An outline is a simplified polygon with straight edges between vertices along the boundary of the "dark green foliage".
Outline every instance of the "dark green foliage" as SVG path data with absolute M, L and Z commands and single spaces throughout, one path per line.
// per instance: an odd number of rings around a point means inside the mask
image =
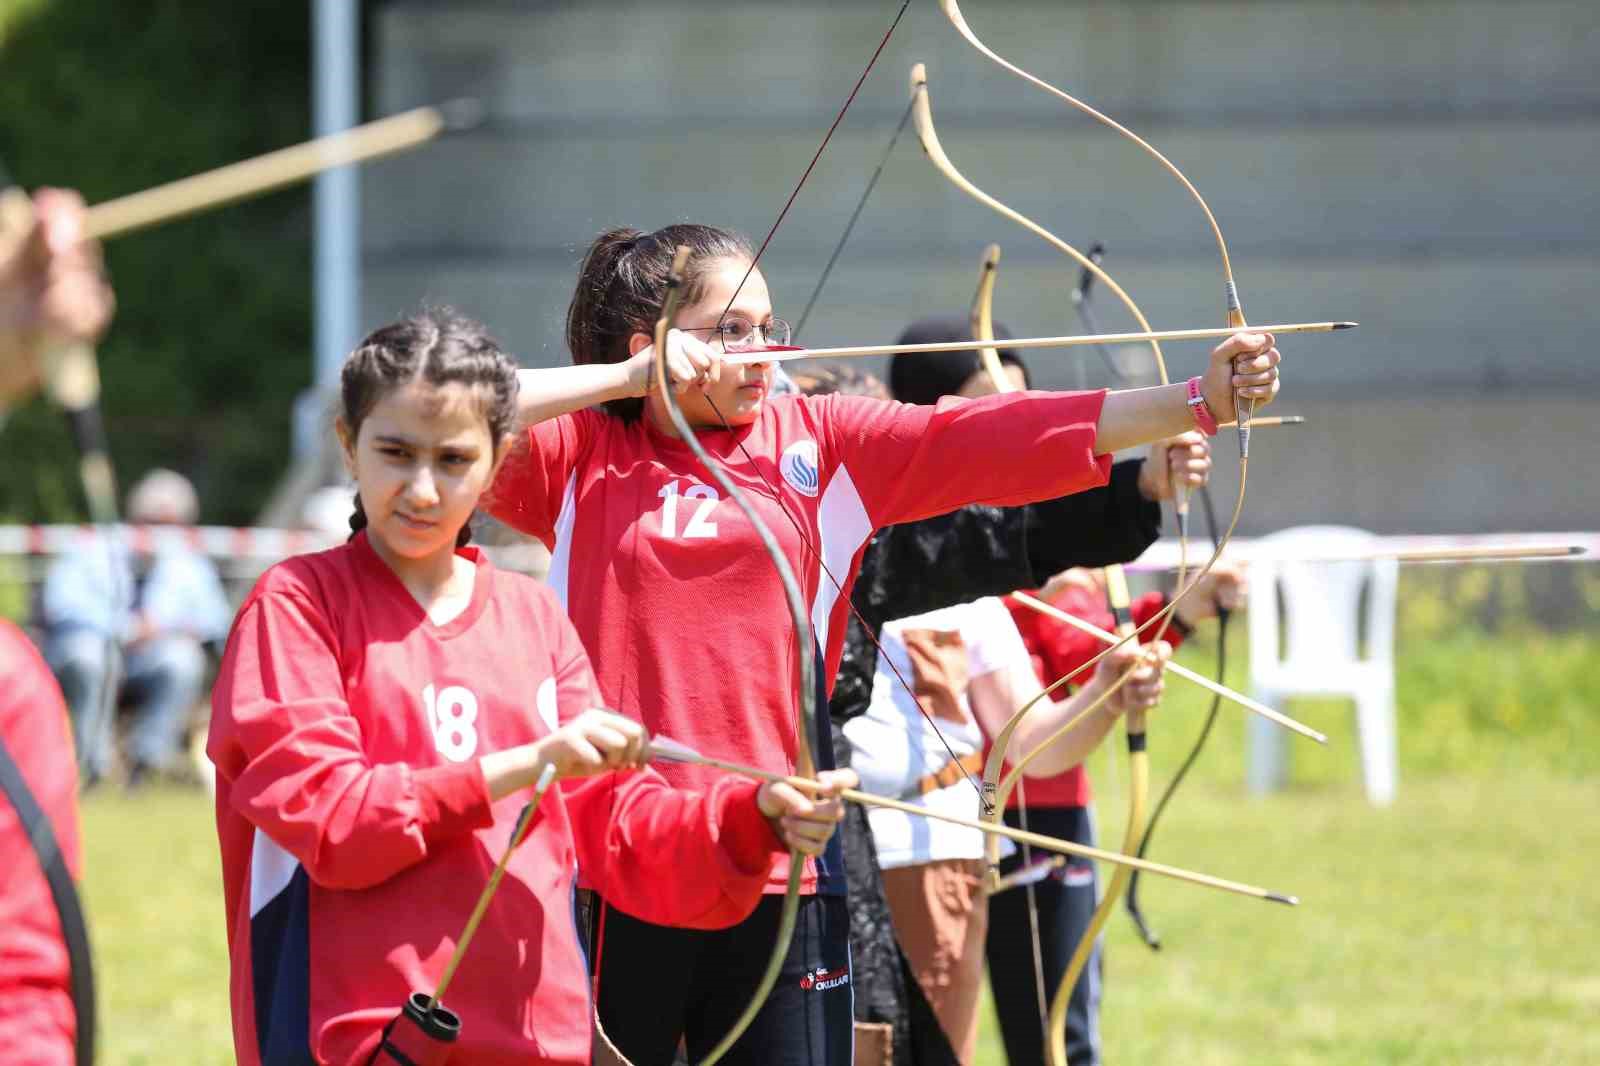
M 195 480 L 208 522 L 248 523 L 288 462 L 290 405 L 310 377 L 309 188 L 302 187 L 111 241 L 106 254 L 119 302 L 116 318 L 100 349 L 108 436 L 121 485 L 157 464 L 180 470 Z M 118 3 L 58 2 L 16 6 L 0 24 L 0 156 L 17 184 L 75 186 L 93 203 L 303 140 L 309 135 L 309 14 L 305 6 L 250 0 L 220 4 L 196 0 L 124 0 Z M 15 414 L 0 436 L 0 520 L 59 521 L 83 516 L 72 449 L 60 416 L 38 401 Z

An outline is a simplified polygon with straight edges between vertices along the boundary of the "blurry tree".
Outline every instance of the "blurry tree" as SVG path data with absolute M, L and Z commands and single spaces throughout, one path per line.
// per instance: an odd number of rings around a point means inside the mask
M 76 186 L 92 203 L 302 140 L 309 135 L 309 10 L 301 4 L 248 0 L 220 4 L 201 0 L 0 0 L 0 159 L 16 184 Z M 151 466 L 169 466 L 190 475 L 201 493 L 204 521 L 247 524 L 287 464 L 291 403 L 310 376 L 309 189 L 302 187 L 111 241 L 106 255 L 118 298 L 117 317 L 101 348 L 104 407 L 111 449 L 122 486 Z M 0 521 L 68 521 L 84 514 L 70 441 L 61 417 L 40 401 L 16 412 L 0 433 Z

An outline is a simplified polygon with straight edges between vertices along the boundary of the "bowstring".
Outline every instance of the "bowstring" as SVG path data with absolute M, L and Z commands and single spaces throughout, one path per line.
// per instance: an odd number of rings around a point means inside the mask
M 803 336 L 805 326 L 821 295 L 834 267 L 853 232 L 865 206 L 883 173 L 913 113 L 914 99 L 905 109 L 875 169 L 855 207 L 841 236 L 835 246 L 795 326 L 795 338 Z
M 855 606 L 800 523 L 783 503 L 781 495 L 740 439 L 735 435 L 731 423 L 708 395 L 707 402 L 724 429 L 731 434 L 741 454 L 766 488 L 769 496 L 793 528 L 807 550 L 831 583 L 877 652 L 879 661 L 886 664 L 944 748 L 953 765 L 960 767 L 960 761 L 949 742 L 900 670 L 886 652 L 873 629 Z M 719 318 L 725 318 L 785 219 L 828 144 L 908 9 L 911 0 L 904 0 L 794 189 L 761 243 Z M 878 177 L 875 173 L 828 265 L 829 270 L 837 259 Z M 879 166 L 879 174 L 911 113 L 908 107 Z M 963 776 L 982 801 L 982 790 L 969 772 L 962 768 Z M 808 314 L 822 288 L 820 281 L 804 314 Z
M 1145 856 L 1158 821 L 1178 788 L 1193 766 L 1205 745 L 1219 716 L 1222 699 L 1221 694 L 1214 694 L 1211 706 L 1195 742 L 1155 806 L 1136 854 L 1140 859 Z M 1138 903 L 1137 894 L 1139 870 L 1131 875 L 1124 903 L 1127 911 L 1145 942 L 1153 950 L 1160 950 L 1161 939 L 1149 926 Z M 1227 660 L 1226 653 L 1227 632 L 1232 612 L 1219 606 L 1217 676 L 1220 683 L 1225 674 Z M 1209 536 L 1215 546 L 1218 540 L 1218 529 L 1214 506 L 1208 485 L 1201 485 L 1200 495 Z
M 747 269 L 719 318 L 725 318 L 761 259 L 813 171 L 830 141 L 909 7 L 910 0 L 905 0 L 862 72 L 779 214 L 759 246 Z
M 740 452 L 768 490 L 768 495 L 791 525 L 807 550 L 838 593 L 839 597 L 877 652 L 879 662 L 884 663 L 911 699 L 926 723 L 940 742 L 953 764 L 960 769 L 964 778 L 982 801 L 982 790 L 970 773 L 962 766 L 949 741 L 877 637 L 871 625 L 867 622 L 798 521 L 784 504 L 778 491 L 734 432 L 733 428 L 712 399 L 707 395 L 708 404 L 734 440 Z
M 823 138 L 812 158 L 765 237 L 719 319 L 725 318 L 789 211 L 822 155 L 831 139 L 909 7 L 910 0 L 904 0 L 900 8 Z M 595 933 L 595 971 L 593 1001 L 596 1022 L 598 1025 L 599 958 L 603 947 L 606 904 L 598 899 L 599 917 Z M 613 780 L 610 797 L 611 805 L 610 816 L 614 818 L 615 804 L 615 781 Z M 730 428 L 725 417 L 717 410 L 717 416 L 726 428 Z M 780 508 L 787 518 L 789 514 L 780 503 Z M 609 854 L 606 867 L 609 871 Z

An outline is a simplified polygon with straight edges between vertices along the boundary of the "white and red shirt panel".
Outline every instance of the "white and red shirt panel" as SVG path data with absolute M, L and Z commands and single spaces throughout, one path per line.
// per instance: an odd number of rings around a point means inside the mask
M 971 681 L 1000 671 L 1033 673 L 1029 655 L 1006 607 L 995 597 L 986 598 L 885 623 L 879 635 L 882 647 L 866 712 L 846 722 L 843 732 L 851 746 L 851 766 L 861 776 L 863 789 L 945 814 L 977 819 L 981 805 L 973 774 L 962 773 L 943 786 L 922 791 L 923 782 L 945 771 L 953 761 L 982 754 L 985 737 L 968 699 Z M 880 866 L 887 869 L 941 860 L 982 858 L 984 837 L 979 831 L 877 807 L 868 813 Z M 916 699 L 895 676 L 895 670 L 915 689 Z

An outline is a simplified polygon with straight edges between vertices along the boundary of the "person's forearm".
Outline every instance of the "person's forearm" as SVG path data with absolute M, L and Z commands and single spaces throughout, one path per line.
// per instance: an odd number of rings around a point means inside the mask
M 481 757 L 479 761 L 491 800 L 497 801 L 513 793 L 529 787 L 535 783 L 544 762 L 541 742 L 535 742 L 487 754 Z
M 1120 716 L 1106 704 L 1102 705 L 1027 765 L 1024 776 L 1034 778 L 1053 777 L 1083 763 L 1102 742 Z M 1019 727 L 1012 751 L 1025 754 L 1044 742 L 1062 725 L 1079 714 L 1105 691 L 1098 683 L 1092 682 L 1080 689 L 1071 697 L 1024 719 L 1023 727 Z
M 1106 395 L 1097 426 L 1096 450 L 1098 454 L 1107 454 L 1127 448 L 1144 445 L 1194 429 L 1196 424 L 1187 402 L 1187 391 L 1184 382 L 1169 385 L 1113 391 Z
M 638 395 L 629 379 L 627 364 L 593 364 L 522 370 L 518 371 L 519 389 L 518 414 L 520 424 L 527 426 L 611 400 L 627 398 Z

